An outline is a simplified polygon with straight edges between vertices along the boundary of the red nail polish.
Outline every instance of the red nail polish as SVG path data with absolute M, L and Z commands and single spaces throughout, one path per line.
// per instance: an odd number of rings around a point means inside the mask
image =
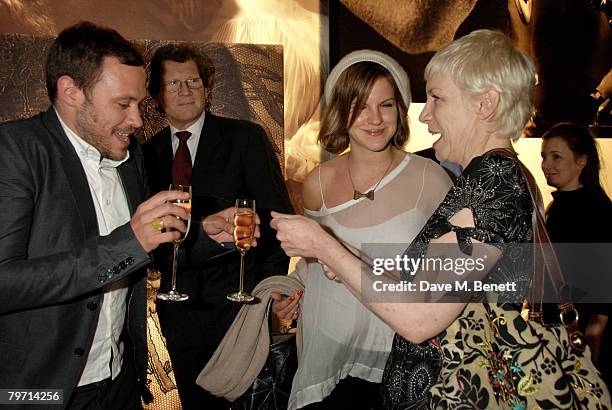
M 296 294 L 299 296 L 301 296 L 303 293 L 303 291 L 301 290 L 297 290 Z
M 290 301 L 294 301 L 295 297 L 292 296 L 290 297 L 289 298 Z

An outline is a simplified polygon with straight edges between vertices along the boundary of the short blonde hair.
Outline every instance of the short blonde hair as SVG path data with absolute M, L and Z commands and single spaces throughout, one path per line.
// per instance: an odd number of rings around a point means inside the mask
M 500 101 L 492 118 L 494 125 L 493 131 L 508 136 L 513 140 L 517 140 L 532 112 L 535 90 L 535 67 L 529 55 L 517 49 L 506 35 L 497 31 L 482 29 L 473 32 L 454 41 L 444 49 L 436 53 L 425 68 L 425 79 L 427 80 L 437 73 L 448 74 L 467 98 L 474 97 L 492 89 L 496 90 L 500 95 Z

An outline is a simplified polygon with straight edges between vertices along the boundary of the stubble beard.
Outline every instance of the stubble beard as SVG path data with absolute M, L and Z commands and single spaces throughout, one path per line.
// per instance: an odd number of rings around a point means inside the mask
M 97 149 L 101 155 L 101 159 L 121 160 L 124 158 L 115 158 L 109 145 L 110 144 L 105 143 L 104 137 L 96 134 L 96 126 L 99 122 L 98 117 L 94 111 L 93 105 L 87 97 L 77 113 L 76 120 L 77 133 L 82 139 Z

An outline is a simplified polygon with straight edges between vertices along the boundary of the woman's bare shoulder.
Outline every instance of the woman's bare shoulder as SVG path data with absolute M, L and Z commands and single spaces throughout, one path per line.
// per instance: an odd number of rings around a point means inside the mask
M 304 206 L 307 209 L 316 211 L 320 210 L 323 205 L 323 201 L 322 192 L 324 188 L 334 181 L 340 168 L 339 165 L 342 160 L 343 162 L 342 155 L 331 160 L 324 162 L 312 170 L 306 177 L 303 184 L 302 194 Z

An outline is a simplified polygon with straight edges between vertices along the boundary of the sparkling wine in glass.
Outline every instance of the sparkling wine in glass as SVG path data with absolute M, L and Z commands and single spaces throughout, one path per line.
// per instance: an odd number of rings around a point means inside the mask
M 237 199 L 235 205 L 237 210 L 234 216 L 234 243 L 240 254 L 240 266 L 239 291 L 227 295 L 228 299 L 235 302 L 242 303 L 250 302 L 254 300 L 254 296 L 244 291 L 244 257 L 246 253 L 250 248 L 254 241 L 256 211 L 255 200 L 247 199 Z
M 169 292 L 165 293 L 158 293 L 156 298 L 166 301 L 185 301 L 189 299 L 188 295 L 177 291 L 176 286 L 176 278 L 178 255 L 179 247 L 187 235 L 189 231 L 191 223 L 191 219 L 185 221 L 187 228 L 184 234 L 182 232 L 180 238 L 173 241 L 172 275 L 171 288 Z M 191 201 L 192 193 L 190 185 L 183 185 L 171 184 L 168 190 L 174 190 L 186 192 L 190 194 L 189 198 L 184 200 L 175 200 L 171 202 L 174 204 L 180 206 L 187 210 L 190 214 L 191 210 Z

